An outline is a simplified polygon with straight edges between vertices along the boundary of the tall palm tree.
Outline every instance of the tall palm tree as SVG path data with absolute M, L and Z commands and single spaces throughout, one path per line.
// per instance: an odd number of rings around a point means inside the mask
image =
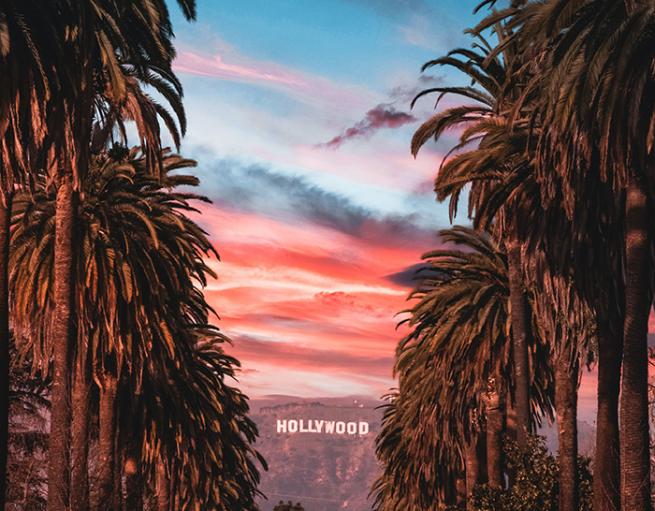
M 167 7 L 163 0 L 152 2 L 143 0 L 126 4 L 99 0 L 58 0 L 55 28 L 65 60 L 55 97 L 48 105 L 51 124 L 46 137 L 57 156 L 56 160 L 45 160 L 58 190 L 56 217 L 57 229 L 55 243 L 57 254 L 55 269 L 53 321 L 51 335 L 58 340 L 53 349 L 53 381 L 49 468 L 49 508 L 54 511 L 62 511 L 67 507 L 68 493 L 67 477 L 69 464 L 67 448 L 69 436 L 70 412 L 68 404 L 70 391 L 70 354 L 74 338 L 71 311 L 71 289 L 73 233 L 76 191 L 91 159 L 91 135 L 95 117 L 95 101 L 97 88 L 107 92 L 113 104 L 120 105 L 126 98 L 127 89 L 123 66 L 128 64 L 140 70 L 143 62 L 153 62 L 163 70 L 170 71 L 174 52 L 171 44 L 172 32 Z M 193 17 L 195 1 L 191 0 L 179 0 L 187 17 Z M 146 140 L 151 147 L 159 148 L 159 140 Z M 143 142 L 148 134 L 137 124 Z M 154 161 L 151 171 L 156 172 Z
M 31 171 L 46 149 L 44 139 L 47 132 L 46 105 L 58 80 L 58 66 L 48 65 L 59 61 L 62 42 L 53 29 L 51 22 L 57 15 L 57 2 L 49 2 L 46 6 L 32 0 L 5 2 L 0 9 L 0 112 L 3 120 L 0 124 L 0 477 L 0 509 L 5 507 L 9 402 L 9 310 L 7 286 L 9 229 L 7 221 L 10 217 L 14 187 L 29 181 Z
M 576 89 L 562 84 L 578 66 L 588 60 L 588 55 L 579 55 L 571 70 L 552 69 L 552 57 L 557 38 L 549 37 L 543 45 L 534 42 L 544 40 L 544 26 L 550 35 L 566 33 L 566 23 L 557 18 L 571 21 L 570 15 L 577 11 L 547 1 L 543 6 L 539 3 L 531 3 L 520 9 L 513 8 L 492 14 L 474 30 L 479 31 L 494 27 L 502 20 L 506 20 L 511 30 L 521 29 L 508 40 L 519 47 L 529 73 L 523 80 L 525 91 L 514 110 L 522 109 L 529 103 L 529 133 L 533 143 L 529 148 L 530 171 L 523 175 L 536 184 L 539 191 L 541 206 L 533 209 L 543 212 L 531 220 L 530 225 L 542 224 L 531 232 L 551 259 L 557 260 L 558 271 L 570 276 L 574 267 L 572 284 L 596 316 L 596 335 L 598 339 L 598 383 L 597 426 L 594 479 L 594 508 L 613 511 L 619 507 L 619 434 L 618 413 L 624 309 L 623 254 L 623 198 L 614 192 L 613 175 L 600 166 L 599 150 L 589 141 L 594 138 L 579 125 L 567 121 L 580 103 L 574 95 L 556 97 L 560 92 Z M 560 119 L 555 117 L 551 105 L 561 105 Z M 562 249 L 563 233 L 566 233 L 568 249 Z M 582 167 L 587 168 L 590 163 L 593 171 L 579 172 Z M 519 129 L 525 131 L 525 120 L 520 120 Z M 601 269 L 596 272 L 585 271 L 590 267 Z M 517 127 L 514 119 L 511 128 L 514 132 Z M 548 233 L 554 238 L 548 242 Z M 557 78 L 549 82 L 550 75 Z M 562 218 L 562 208 L 567 216 Z
M 444 161 L 436 182 L 436 189 L 441 198 L 451 195 L 451 215 L 455 210 L 459 195 L 465 183 L 472 183 L 469 209 L 476 224 L 486 229 L 503 228 L 507 221 L 507 204 L 521 204 L 520 217 L 531 229 L 523 231 L 525 253 L 515 266 L 523 269 L 524 277 L 532 275 L 533 298 L 548 299 L 550 305 L 540 304 L 541 313 L 535 315 L 537 324 L 550 323 L 559 317 L 557 326 L 549 329 L 556 337 L 548 334 L 541 326 L 542 336 L 552 342 L 556 359 L 567 353 L 578 353 L 583 359 L 589 352 L 588 345 L 580 344 L 579 339 L 588 343 L 590 337 L 574 335 L 580 328 L 578 319 L 592 314 L 588 302 L 597 313 L 598 324 L 603 326 L 603 310 L 618 310 L 607 298 L 614 286 L 611 270 L 601 281 L 584 271 L 576 272 L 574 268 L 586 268 L 594 248 L 602 248 L 607 237 L 589 202 L 574 205 L 576 223 L 566 213 L 559 181 L 544 182 L 532 163 L 538 153 L 530 133 L 539 131 L 532 112 L 535 108 L 535 71 L 521 61 L 531 62 L 528 52 L 523 51 L 500 21 L 518 11 L 513 8 L 506 12 L 493 15 L 474 31 L 479 36 L 481 29 L 494 27 L 499 37 L 498 48 L 481 47 L 479 53 L 468 51 L 467 60 L 456 65 L 464 69 L 473 68 L 473 86 L 465 88 L 437 88 L 435 92 L 460 94 L 490 108 L 481 115 L 475 106 L 451 109 L 436 116 L 425 125 L 426 131 L 418 131 L 414 141 L 419 142 L 426 136 L 439 136 L 444 129 L 464 123 L 466 127 L 455 150 L 468 149 Z M 608 350 L 601 354 L 599 386 L 617 389 L 614 404 L 618 396 L 618 387 L 611 387 L 611 380 L 617 380 L 616 364 Z M 575 472 L 577 466 L 575 440 L 569 425 L 565 430 L 567 439 L 560 451 L 560 460 Z M 577 477 L 565 477 L 563 472 L 559 496 L 568 502 L 566 509 L 575 507 Z M 568 371 L 568 376 L 561 374 L 558 383 L 577 382 L 578 361 L 574 355 L 563 358 L 572 362 L 563 365 L 554 360 L 554 366 Z M 565 301 L 557 293 L 548 293 L 558 286 L 544 286 L 544 282 L 563 281 L 570 281 L 571 300 Z M 570 394 L 569 398 L 559 403 L 573 412 L 577 385 L 572 383 L 560 390 L 559 395 Z M 613 397 L 599 394 L 599 422 L 612 426 L 617 420 L 600 420 L 612 408 L 600 405 Z M 596 264 L 604 268 L 616 268 L 617 257 L 600 258 L 596 257 Z M 558 413 L 559 418 L 575 427 L 571 415 Z M 610 442 L 598 448 L 607 454 L 617 443 Z M 576 314 L 558 307 L 572 303 Z M 610 344 L 607 334 L 600 334 L 604 345 Z M 610 474 L 596 474 L 596 479 L 611 478 Z M 596 200 L 596 208 L 603 202 Z M 539 269 L 535 274 L 535 261 Z M 487 93 L 496 90 L 495 96 Z M 562 164 L 554 161 L 550 165 Z
M 174 54 L 170 41 L 173 34 L 164 1 L 123 3 L 79 0 L 54 0 L 45 7 L 39 2 L 10 2 L 2 7 L 2 106 L 3 118 L 10 121 L 0 126 L 3 155 L 4 208 L 8 210 L 11 196 L 11 178 L 20 169 L 40 167 L 53 171 L 59 189 L 58 228 L 58 277 L 53 291 L 56 295 L 52 335 L 58 339 L 54 353 L 53 407 L 49 479 L 51 508 L 61 510 L 66 506 L 67 483 L 67 462 L 69 362 L 67 358 L 71 336 L 69 276 L 71 272 L 72 213 L 75 184 L 89 160 L 89 139 L 94 119 L 96 87 L 108 93 L 114 106 L 124 101 L 126 88 L 123 70 L 128 62 L 143 79 L 144 62 L 152 63 L 169 75 Z M 179 4 L 188 18 L 195 17 L 195 1 L 180 0 Z M 152 127 L 137 123 L 142 139 L 152 138 Z M 156 150 L 158 143 L 156 139 L 146 141 Z M 1 426 L 0 435 L 4 439 L 6 428 Z M 22 133 L 21 126 L 29 126 L 28 133 Z M 0 403 L 6 412 L 5 398 Z M 0 324 L 7 323 L 0 316 Z M 0 266 L 0 274 L 6 273 Z
M 100 153 L 110 141 L 116 148 L 127 142 L 125 122 L 130 121 L 135 123 L 141 133 L 142 147 L 146 155 L 140 166 L 163 168 L 164 163 L 161 152 L 154 153 L 153 141 L 159 140 L 160 134 L 159 120 L 163 121 L 178 148 L 186 126 L 185 113 L 181 102 L 182 90 L 181 85 L 175 76 L 148 62 L 143 64 L 144 70 L 140 71 L 140 81 L 156 90 L 170 105 L 178 121 L 161 105 L 142 91 L 134 69 L 126 66 L 126 101 L 117 107 L 111 103 L 111 99 L 99 91 L 96 102 L 100 117 L 105 124 L 96 123 L 92 139 L 92 146 Z M 87 508 L 89 504 L 87 472 L 88 430 L 88 407 L 90 380 L 90 360 L 86 349 L 79 349 L 73 365 L 73 374 L 72 403 L 73 408 L 72 441 L 71 505 L 75 508 Z M 114 136 L 114 128 L 118 130 L 118 136 Z M 166 163 L 173 165 L 170 157 Z
M 651 32 L 644 29 L 654 21 L 650 3 L 615 0 L 598 1 L 554 0 L 535 7 L 535 19 L 522 27 L 522 38 L 543 43 L 553 71 L 549 80 L 544 80 L 543 118 L 549 123 L 542 136 L 544 173 L 553 159 L 565 160 L 573 164 L 565 167 L 567 180 L 574 185 L 593 179 L 609 185 L 613 193 L 603 213 L 609 217 L 608 209 L 623 207 L 623 216 L 610 227 L 626 236 L 613 249 L 625 252 L 623 343 L 621 382 L 621 503 L 625 509 L 650 510 L 650 472 L 648 448 L 647 377 L 647 323 L 652 294 L 648 277 L 652 263 L 650 256 L 652 237 L 648 220 L 651 210 L 653 176 L 652 171 L 651 117 L 654 55 Z M 572 185 L 569 195 L 570 200 L 577 201 L 583 189 Z
M 555 391 L 555 409 L 557 417 L 559 447 L 558 452 L 559 504 L 558 508 L 562 511 L 577 511 L 579 507 L 578 441 L 577 418 L 577 395 L 581 366 L 592 359 L 592 349 L 595 339 L 595 317 L 582 301 L 571 279 L 554 273 L 549 269 L 539 270 L 538 265 L 547 266 L 546 258 L 539 251 L 533 269 L 534 279 L 531 283 L 536 325 L 541 337 L 549 340 L 551 351 L 551 362 L 554 369 Z
M 148 176 L 148 160 L 135 149 L 131 151 L 115 148 L 110 156 L 104 153 L 94 158 L 86 179 L 82 183 L 83 198 L 78 205 L 78 236 L 82 249 L 75 260 L 74 295 L 78 327 L 77 354 L 88 360 L 99 397 L 98 500 L 94 508 L 111 507 L 118 494 L 114 484 L 124 468 L 116 456 L 115 443 L 119 440 L 119 454 L 129 445 L 133 466 L 144 478 L 147 473 L 141 459 L 168 447 L 165 460 L 185 471 L 193 469 L 193 476 L 185 485 L 183 508 L 217 500 L 230 509 L 251 507 L 258 478 L 256 467 L 250 458 L 260 459 L 250 445 L 257 431 L 247 417 L 247 399 L 223 383 L 225 378 L 233 375 L 234 360 L 222 355 L 214 340 L 210 350 L 204 338 L 223 339 L 208 323 L 209 308 L 196 284 L 204 285 L 212 272 L 203 259 L 214 251 L 204 232 L 185 215 L 194 209 L 189 201 L 204 198 L 174 190 L 177 186 L 198 184 L 196 178 L 175 173 L 196 163 L 165 152 L 159 158 L 163 164 L 160 178 Z M 36 188 L 38 193 L 18 199 L 12 239 L 12 293 L 19 327 L 32 332 L 39 329 L 48 310 L 48 289 L 52 287 L 54 264 L 52 216 L 57 198 L 45 186 Z M 224 496 L 229 484 L 238 488 L 239 505 Z M 49 353 L 50 347 L 35 343 L 36 353 Z M 128 477 L 134 502 L 135 479 Z M 174 414 L 173 403 L 179 403 L 181 412 Z M 210 428 L 220 425 L 220 435 Z
M 416 289 L 410 297 L 418 300 L 407 320 L 413 331 L 400 343 L 397 353 L 396 371 L 399 378 L 399 392 L 388 408 L 377 442 L 377 452 L 385 467 L 385 472 L 374 488 L 378 509 L 390 509 L 390 503 L 411 502 L 419 509 L 437 502 L 439 488 L 452 486 L 457 473 L 463 467 L 462 454 L 481 430 L 472 417 L 486 417 L 487 470 L 490 483 L 501 486 L 504 477 L 502 468 L 503 396 L 509 394 L 514 383 L 511 352 L 514 344 L 508 342 L 509 320 L 509 292 L 507 260 L 496 242 L 487 235 L 468 228 L 456 227 L 440 233 L 444 242 L 462 245 L 464 250 L 441 249 L 424 255 L 429 266 L 419 273 Z M 551 410 L 550 369 L 542 363 L 548 359 L 540 344 L 532 349 L 535 374 L 532 391 L 533 422 Z
M 511 47 L 506 48 L 502 55 L 493 55 L 492 48 L 484 37 L 477 35 L 477 49 L 457 49 L 450 52 L 447 56 L 430 61 L 423 66 L 423 71 L 436 66 L 450 66 L 462 72 L 473 81 L 473 85 L 462 87 L 435 87 L 421 92 L 414 101 L 427 94 L 439 93 L 439 100 L 450 93 L 468 100 L 474 100 L 474 104 L 450 108 L 436 114 L 422 124 L 415 133 L 412 142 L 412 153 L 416 156 L 422 146 L 432 137 L 438 142 L 448 129 L 465 128 L 460 141 L 451 152 L 455 152 L 477 144 L 488 150 L 487 161 L 473 160 L 467 152 L 445 159 L 435 182 L 435 190 L 440 201 L 451 196 L 451 221 L 456 213 L 458 200 L 465 185 L 472 180 L 473 184 L 469 198 L 469 214 L 473 213 L 484 198 L 489 185 L 479 176 L 471 179 L 471 167 L 488 167 L 491 157 L 495 163 L 500 160 L 498 153 L 503 152 L 507 160 L 502 163 L 504 168 L 523 164 L 526 160 L 512 144 L 488 135 L 490 131 L 505 121 L 508 114 L 506 103 L 521 92 L 515 87 L 511 88 L 509 80 L 517 59 Z M 530 372 L 528 362 L 528 347 L 532 342 L 531 315 L 523 273 L 523 259 L 525 227 L 522 223 L 525 213 L 520 197 L 506 200 L 502 222 L 496 222 L 495 228 L 502 232 L 501 238 L 505 240 L 509 264 L 513 352 L 516 387 L 514 394 L 514 406 L 516 410 L 518 443 L 522 446 L 526 445 L 530 422 Z M 501 27 L 498 31 L 499 37 L 505 37 L 506 33 Z M 455 180 L 451 179 L 454 172 L 458 173 Z M 493 171 L 498 172 L 502 170 L 494 167 Z

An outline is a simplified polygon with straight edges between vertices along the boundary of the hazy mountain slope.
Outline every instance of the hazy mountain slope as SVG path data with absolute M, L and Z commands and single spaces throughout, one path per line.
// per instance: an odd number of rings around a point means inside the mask
M 288 396 L 271 396 L 267 399 L 252 400 L 252 416 L 261 431 L 257 447 L 269 463 L 269 471 L 263 474 L 260 488 L 269 498 L 261 503 L 262 511 L 271 511 L 280 500 L 302 502 L 307 511 L 335 511 L 339 510 L 368 511 L 372 508 L 367 497 L 378 470 L 375 454 L 375 437 L 379 430 L 382 411 L 378 408 L 382 402 L 360 397 L 302 399 Z M 277 433 L 277 420 L 302 420 L 306 430 L 309 421 L 368 422 L 371 431 L 366 436 L 308 433 Z M 579 422 L 580 452 L 588 456 L 593 451 L 595 428 L 585 422 Z M 555 425 L 547 425 L 538 432 L 546 437 L 548 446 L 554 453 L 557 449 L 557 430 Z
M 371 508 L 367 501 L 367 496 L 378 469 L 374 451 L 375 436 L 379 430 L 381 411 L 376 409 L 380 402 L 355 398 L 329 398 L 305 400 L 276 396 L 269 399 L 253 401 L 253 417 L 261 431 L 257 446 L 269 463 L 269 473 L 264 473 L 261 488 L 269 500 L 261 504 L 264 511 L 269 511 L 281 500 L 301 501 L 308 511 L 331 511 L 342 510 L 365 511 Z M 371 426 L 368 435 L 301 433 L 277 433 L 277 420 L 303 420 L 305 425 L 311 420 L 354 422 L 366 422 Z

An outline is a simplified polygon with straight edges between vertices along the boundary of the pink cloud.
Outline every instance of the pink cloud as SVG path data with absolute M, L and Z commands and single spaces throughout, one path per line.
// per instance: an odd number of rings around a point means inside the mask
M 209 301 L 221 317 L 220 328 L 235 341 L 228 351 L 240 359 L 245 370 L 239 377 L 241 386 L 254 397 L 275 393 L 290 393 L 301 395 L 366 393 L 377 397 L 393 386 L 392 371 L 394 351 L 404 332 L 395 330 L 398 319 L 394 314 L 404 308 L 407 289 L 386 277 L 414 262 L 432 240 L 426 240 L 426 247 L 404 247 L 384 245 L 315 225 L 295 225 L 255 215 L 223 210 L 215 206 L 204 206 L 199 219 L 212 236 L 212 240 L 221 255 L 221 262 L 211 261 L 218 274 L 218 279 L 209 285 L 206 292 Z
M 285 165 L 294 162 L 304 168 L 341 176 L 369 186 L 375 182 L 375 186 L 398 190 L 412 191 L 427 180 L 433 180 L 444 156 L 429 148 L 420 153 L 416 161 L 410 154 L 409 145 L 405 148 L 389 147 L 389 144 L 374 144 L 370 144 L 363 148 L 353 148 L 348 150 L 334 151 L 322 146 L 299 145 L 294 147 L 292 152 L 277 157 L 275 161 Z
M 175 70 L 179 72 L 220 79 L 258 83 L 265 83 L 278 84 L 290 87 L 308 87 L 307 80 L 300 75 L 270 64 L 259 67 L 227 63 L 221 55 L 207 56 L 188 51 L 182 51 L 178 56 L 175 62 Z
M 361 107 L 377 99 L 377 95 L 364 88 L 335 82 L 330 79 L 268 61 L 257 60 L 240 54 L 231 48 L 211 55 L 191 50 L 181 50 L 174 63 L 175 72 L 222 80 L 249 83 L 284 91 L 294 98 L 304 102 L 337 105 L 344 109 Z
M 207 297 L 221 316 L 220 328 L 235 341 L 228 351 L 240 359 L 244 368 L 238 378 L 245 391 L 255 397 L 276 393 L 307 396 L 357 394 L 381 395 L 394 384 L 391 374 L 395 347 L 406 331 L 406 326 L 397 331 L 397 312 L 405 308 L 408 289 L 391 281 L 387 276 L 417 262 L 422 251 L 433 248 L 436 240 L 426 239 L 424 246 L 402 247 L 381 245 L 315 225 L 295 225 L 256 215 L 223 210 L 215 206 L 203 206 L 200 220 L 209 231 L 222 259 L 221 263 L 211 262 L 220 277 L 208 287 Z M 597 374 L 595 369 L 583 375 L 580 390 L 580 418 L 593 424 L 595 417 Z M 654 330 L 655 316 L 651 315 L 650 332 Z

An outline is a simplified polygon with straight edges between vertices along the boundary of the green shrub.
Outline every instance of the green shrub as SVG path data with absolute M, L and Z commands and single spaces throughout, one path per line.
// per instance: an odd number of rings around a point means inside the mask
M 498 489 L 483 485 L 476 487 L 474 491 L 474 510 L 479 511 L 558 511 L 558 468 L 556 458 L 548 451 L 543 437 L 534 436 L 529 439 L 527 448 L 523 451 L 513 442 L 509 441 L 505 450 L 507 466 L 509 473 L 513 474 L 513 483 L 509 489 Z M 588 459 L 579 456 L 578 460 L 579 476 L 580 502 L 579 511 L 592 511 L 592 489 L 591 476 Z

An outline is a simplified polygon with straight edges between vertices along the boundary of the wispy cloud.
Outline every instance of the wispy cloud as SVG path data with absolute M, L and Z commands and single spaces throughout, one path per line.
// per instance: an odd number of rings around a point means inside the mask
M 376 96 L 372 92 L 357 86 L 336 82 L 328 78 L 269 61 L 259 60 L 242 54 L 229 46 L 224 45 L 211 54 L 189 49 L 180 50 L 174 64 L 175 71 L 202 77 L 252 84 L 281 91 L 298 100 L 313 103 L 325 102 L 349 107 L 364 104 Z
M 441 8 L 432 11 L 429 15 L 414 13 L 399 23 L 398 28 L 402 40 L 405 44 L 433 52 L 445 52 L 461 44 L 469 45 L 469 40 L 464 36 L 464 32 L 457 27 L 461 27 L 461 19 L 454 19 L 445 9 Z
M 431 231 L 418 224 L 419 216 L 412 214 L 385 214 L 360 205 L 349 198 L 316 185 L 303 176 L 279 173 L 263 165 L 246 165 L 234 160 L 217 160 L 200 166 L 204 190 L 219 207 L 254 214 L 298 224 L 326 227 L 343 234 L 363 239 L 370 243 L 401 245 L 410 244 L 431 236 Z
M 417 119 L 411 114 L 397 110 L 392 106 L 388 104 L 379 104 L 366 113 L 364 118 L 352 126 L 348 128 L 342 133 L 336 136 L 326 143 L 321 145 L 330 148 L 335 149 L 341 146 L 346 141 L 357 138 L 369 137 L 380 129 L 389 128 L 397 128 L 416 121 Z
M 329 228 L 306 218 L 293 222 L 253 212 L 240 212 L 219 202 L 202 206 L 201 221 L 221 255 L 221 262 L 209 261 L 219 277 L 206 288 L 206 296 L 221 318 L 221 329 L 235 341 L 229 351 L 241 359 L 246 369 L 256 369 L 258 373 L 245 375 L 241 382 L 249 392 L 256 395 L 286 391 L 295 381 L 296 391 L 311 395 L 314 383 L 296 377 L 307 372 L 324 378 L 321 388 L 337 394 L 345 388 L 358 388 L 373 395 L 380 395 L 392 384 L 391 371 L 393 354 L 397 341 L 404 333 L 396 331 L 396 312 L 403 309 L 407 288 L 401 283 L 386 277 L 403 269 L 431 245 L 435 235 L 411 236 L 403 244 L 396 241 L 406 236 L 400 223 L 395 231 L 386 230 L 384 236 L 354 229 L 350 221 L 332 223 Z M 273 196 L 280 191 L 278 187 L 267 190 Z M 340 354 L 334 358 L 325 351 Z M 362 367 L 368 376 L 362 380 Z
M 293 88 L 304 87 L 308 85 L 306 77 L 288 70 L 280 66 L 270 63 L 253 63 L 253 65 L 245 65 L 237 63 L 229 63 L 225 61 L 223 56 L 219 54 L 211 55 L 204 55 L 189 51 L 183 51 L 178 56 L 174 65 L 176 71 L 180 72 L 226 80 L 240 81 L 252 83 L 259 83 L 281 85 Z
M 244 336 L 235 339 L 235 348 L 234 353 L 244 359 L 257 359 L 259 363 L 263 363 L 290 368 L 311 371 L 317 370 L 344 373 L 351 373 L 363 371 L 376 376 L 390 378 L 393 366 L 393 358 L 392 353 L 387 353 L 383 356 L 373 354 L 369 355 L 358 355 L 347 351 L 336 349 L 319 349 L 311 347 L 295 345 L 284 342 L 267 342 Z

